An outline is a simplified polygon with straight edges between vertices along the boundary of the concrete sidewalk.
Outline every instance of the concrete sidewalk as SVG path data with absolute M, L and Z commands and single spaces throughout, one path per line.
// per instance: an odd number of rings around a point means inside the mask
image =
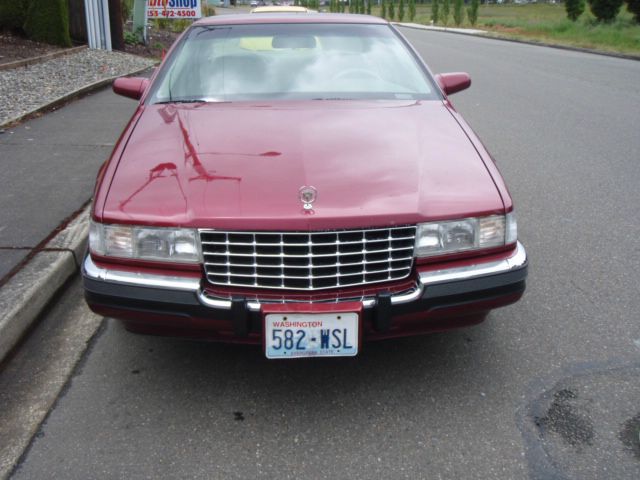
M 34 287 L 55 292 L 76 269 L 77 259 L 71 250 L 80 250 L 86 237 L 86 216 L 71 223 L 69 228 L 56 237 L 52 233 L 85 207 L 92 197 L 95 179 L 100 166 L 108 157 L 121 132 L 135 109 L 137 102 L 114 95 L 110 88 L 105 88 L 69 104 L 55 111 L 3 131 L 0 138 L 0 362 L 25 330 L 16 330 L 13 319 L 25 308 L 29 309 L 35 300 L 27 294 Z

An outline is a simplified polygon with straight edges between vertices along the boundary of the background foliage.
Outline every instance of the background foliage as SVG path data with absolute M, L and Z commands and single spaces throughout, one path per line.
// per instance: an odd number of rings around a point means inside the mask
M 24 32 L 33 40 L 64 46 L 71 46 L 71 41 L 69 33 L 69 14 L 67 0 L 0 0 L 0 27 Z

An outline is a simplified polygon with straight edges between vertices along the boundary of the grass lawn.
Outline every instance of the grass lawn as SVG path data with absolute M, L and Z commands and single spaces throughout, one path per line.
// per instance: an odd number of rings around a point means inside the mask
M 566 18 L 566 12 L 563 4 L 540 4 L 499 4 L 481 5 L 479 9 L 478 21 L 475 28 L 489 31 L 492 35 L 545 42 L 554 44 L 567 45 L 612 52 L 640 55 L 640 24 L 634 23 L 631 15 L 626 9 L 626 3 L 622 8 L 616 20 L 610 24 L 598 24 L 587 8 L 575 23 Z M 414 22 L 428 25 L 431 21 L 431 6 L 418 4 L 416 8 L 417 13 Z M 447 26 L 455 28 L 451 13 Z M 466 17 L 461 27 L 471 27 Z M 406 12 L 404 22 L 410 21 Z M 379 10 L 374 9 L 373 14 L 379 14 Z M 396 2 L 396 21 L 397 19 L 397 0 Z M 438 25 L 443 25 L 441 20 Z

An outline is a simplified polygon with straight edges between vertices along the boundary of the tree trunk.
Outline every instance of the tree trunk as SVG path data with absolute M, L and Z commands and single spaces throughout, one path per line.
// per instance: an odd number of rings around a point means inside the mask
M 84 0 L 69 0 L 69 22 L 70 36 L 74 42 L 83 43 L 87 43 L 87 32 Z
M 115 50 L 124 50 L 125 42 L 124 44 L 121 0 L 108 0 L 111 37 L 112 48 Z

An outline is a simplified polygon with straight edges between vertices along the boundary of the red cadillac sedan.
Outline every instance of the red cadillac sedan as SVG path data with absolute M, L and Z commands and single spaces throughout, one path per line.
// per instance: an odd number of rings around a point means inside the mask
M 516 302 L 524 293 L 528 262 L 524 247 L 519 243 L 512 199 L 490 155 L 447 98 L 471 85 L 465 73 L 432 74 L 411 46 L 389 22 L 370 16 L 320 14 L 228 15 L 196 21 L 178 40 L 151 79 L 123 78 L 114 81 L 114 92 L 140 100 L 112 155 L 99 171 L 93 204 L 89 251 L 82 265 L 86 300 L 94 312 L 119 319 L 133 332 L 260 344 L 268 358 L 356 355 L 366 341 L 439 331 L 480 323 L 492 309 Z

